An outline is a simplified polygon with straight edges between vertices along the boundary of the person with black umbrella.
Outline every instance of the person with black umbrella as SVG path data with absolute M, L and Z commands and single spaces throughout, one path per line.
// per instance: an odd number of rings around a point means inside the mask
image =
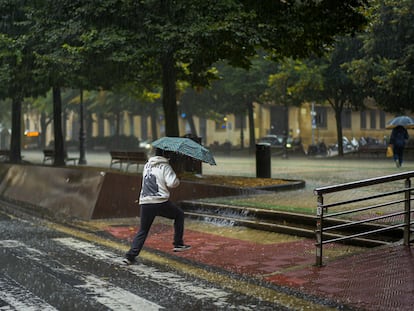
M 406 142 L 408 140 L 409 136 L 407 131 L 405 127 L 400 125 L 398 125 L 392 129 L 392 131 L 390 139 L 390 145 L 392 145 L 393 151 L 393 158 L 396 164 L 397 168 L 401 167 L 403 162 L 403 154 Z

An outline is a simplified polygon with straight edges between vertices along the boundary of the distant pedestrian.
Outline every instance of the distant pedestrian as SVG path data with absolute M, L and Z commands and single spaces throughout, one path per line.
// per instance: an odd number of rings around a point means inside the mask
M 390 145 L 392 145 L 393 149 L 393 158 L 395 162 L 397 167 L 401 167 L 401 166 L 403 162 L 403 154 L 406 142 L 407 139 L 408 141 L 409 136 L 407 130 L 402 126 L 400 125 L 393 128 L 390 139 Z
M 170 219 L 174 219 L 174 229 L 173 250 L 175 252 L 188 250 L 192 247 L 183 243 L 184 221 L 184 212 L 169 200 L 170 196 L 169 188 L 174 188 L 179 186 L 180 182 L 176 174 L 169 163 L 166 153 L 160 149 L 156 149 L 156 155 L 150 158 L 144 167 L 143 173 L 142 186 L 139 199 L 140 211 L 140 228 L 133 240 L 130 250 L 126 254 L 123 262 L 129 265 L 133 263 L 140 252 L 148 235 L 153 222 L 156 216 L 162 216 Z

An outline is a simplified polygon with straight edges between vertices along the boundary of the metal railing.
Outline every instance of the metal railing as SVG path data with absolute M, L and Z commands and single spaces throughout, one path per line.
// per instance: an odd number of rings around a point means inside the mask
M 391 175 L 324 187 L 314 189 L 314 192 L 317 197 L 316 251 L 316 266 L 323 266 L 323 245 L 328 243 L 341 242 L 390 230 L 395 230 L 395 228 L 403 228 L 403 235 L 404 245 L 410 245 L 411 226 L 414 222 L 410 220 L 413 212 L 411 209 L 411 192 L 413 189 L 411 185 L 411 180 L 414 176 L 414 171 Z M 365 230 L 356 232 L 352 230 L 352 226 L 374 223 L 387 224 L 379 227 L 365 226 Z M 341 217 L 347 219 L 343 223 L 326 226 L 327 219 L 340 219 Z M 328 232 L 334 232 L 339 230 L 342 232 L 346 229 L 349 234 L 343 235 L 328 234 Z

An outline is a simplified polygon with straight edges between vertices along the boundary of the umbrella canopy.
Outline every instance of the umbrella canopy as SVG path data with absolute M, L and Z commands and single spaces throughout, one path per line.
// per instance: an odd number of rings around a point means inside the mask
M 212 165 L 216 165 L 216 163 L 211 152 L 207 148 L 188 138 L 172 137 L 164 137 L 152 142 L 152 146 L 166 151 L 170 151 L 179 153 L 210 164 Z
M 389 129 L 395 128 L 397 126 L 402 126 L 408 129 L 413 129 L 414 127 L 414 119 L 408 116 L 398 116 L 388 122 L 386 128 Z

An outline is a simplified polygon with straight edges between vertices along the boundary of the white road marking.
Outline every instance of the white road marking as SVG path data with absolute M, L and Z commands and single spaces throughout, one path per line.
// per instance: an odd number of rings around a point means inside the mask
M 47 303 L 14 281 L 8 278 L 0 278 L 0 299 L 8 304 L 7 308 L 6 306 L 0 307 L 0 310 L 37 311 L 40 310 L 49 311 L 53 311 L 57 310 L 52 306 Z
M 142 278 L 142 277 L 157 284 L 186 294 L 196 299 L 202 300 L 207 299 L 211 301 L 215 305 L 221 308 L 241 310 L 240 306 L 233 306 L 228 300 L 230 293 L 219 288 L 215 288 L 211 285 L 195 284 L 187 280 L 183 277 L 177 274 L 169 272 L 164 272 L 160 271 L 155 268 L 147 266 L 143 264 L 136 264 L 128 266 L 123 266 L 135 275 Z M 67 238 L 57 238 L 53 240 L 67 247 L 89 257 L 111 264 L 121 265 L 121 259 L 119 255 L 91 243 L 69 237 Z M 254 306 L 243 306 L 243 310 L 254 310 Z
M 95 296 L 96 300 L 107 307 L 116 310 L 137 310 L 137 308 L 140 310 L 159 310 L 163 308 L 154 303 L 148 301 L 121 288 L 110 285 L 108 282 L 103 281 L 93 275 L 89 275 L 84 278 L 85 284 L 76 286 L 74 287 L 82 288 L 86 289 L 90 294 Z
M 0 242 L 0 246 L 6 248 L 25 248 L 24 251 L 25 255 L 54 271 L 61 273 L 65 273 L 78 278 L 82 283 L 73 287 L 84 289 L 89 297 L 104 305 L 111 310 L 137 310 L 150 311 L 163 309 L 164 308 L 154 303 L 120 288 L 100 279 L 95 275 L 86 273 L 61 264 L 56 265 L 57 261 L 53 260 L 44 253 L 41 251 L 27 246 L 22 242 L 14 240 L 4 240 Z M 44 310 L 41 308 L 37 308 L 29 310 Z M 27 309 L 18 309 L 22 311 Z M 53 261 L 53 264 L 49 263 Z

